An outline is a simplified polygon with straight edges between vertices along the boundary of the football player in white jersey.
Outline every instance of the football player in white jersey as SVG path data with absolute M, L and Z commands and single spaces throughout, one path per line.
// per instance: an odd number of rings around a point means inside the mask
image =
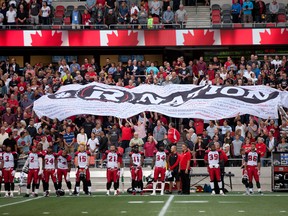
M 212 195 L 215 195 L 214 184 L 214 183 L 215 178 L 217 182 L 220 190 L 220 194 L 223 195 L 224 195 L 222 188 L 221 174 L 220 169 L 220 161 L 224 160 L 223 159 L 222 155 L 221 157 L 221 152 L 216 150 L 215 144 L 214 143 L 210 145 L 210 150 L 206 151 L 206 153 L 204 159 L 205 162 L 208 166 L 208 170 L 210 178 L 210 184 L 212 191 Z
M 154 152 L 154 156 L 152 166 L 152 170 L 154 166 L 154 178 L 153 187 L 153 191 L 151 195 L 156 195 L 156 192 L 157 182 L 160 175 L 161 187 L 161 195 L 164 195 L 165 184 L 165 180 L 166 166 L 168 163 L 168 155 L 167 157 L 168 152 L 164 150 L 164 144 L 160 144 L 159 146 L 159 150 Z
M 43 196 L 48 197 L 49 195 L 49 178 L 51 177 L 57 195 L 58 186 L 56 177 L 57 173 L 56 164 L 57 162 L 56 157 L 57 155 L 53 153 L 53 150 L 51 146 L 50 145 L 47 149 L 47 153 L 46 151 L 43 156 L 44 158 L 44 189 L 45 195 Z
M 80 188 L 80 181 L 82 181 L 85 189 L 87 186 L 88 191 L 85 191 L 85 193 L 88 192 L 88 195 L 91 195 L 91 184 L 89 166 L 90 156 L 91 156 L 90 152 L 85 150 L 85 147 L 82 143 L 79 147 L 79 151 L 75 153 L 75 166 L 77 167 L 76 174 L 76 185 L 75 183 L 76 189 L 76 195 L 79 196 Z
M 67 187 L 69 190 L 69 195 L 72 195 L 72 190 L 71 192 L 72 186 L 70 179 L 70 174 L 72 157 L 68 154 L 67 150 L 64 149 L 64 150 L 59 151 L 57 157 L 57 174 L 58 186 L 58 190 L 62 189 L 62 178 L 64 177 Z
M 23 168 L 23 170 L 27 169 L 28 166 L 27 188 L 27 190 L 25 195 L 23 196 L 25 197 L 29 197 L 30 193 L 31 184 L 32 180 L 35 185 L 35 191 L 34 196 L 37 197 L 38 197 L 39 185 L 39 176 L 42 176 L 43 172 L 43 168 L 42 170 L 43 164 L 43 155 L 39 152 L 37 152 L 37 149 L 34 145 L 31 152 L 29 152 L 28 157 Z
M 245 161 L 245 170 L 247 170 L 249 185 L 249 190 L 250 194 L 253 194 L 253 177 L 256 183 L 256 187 L 258 188 L 258 192 L 260 195 L 264 195 L 263 194 L 261 190 L 260 180 L 260 171 L 261 165 L 260 158 L 260 154 L 256 151 L 256 147 L 254 143 L 252 143 L 251 146 L 251 151 L 247 153 L 246 152 Z
M 101 166 L 103 163 L 103 161 L 107 159 L 107 164 L 106 162 L 107 170 L 106 175 L 107 179 L 107 183 L 106 185 L 107 193 L 106 193 L 109 197 L 110 193 L 110 189 L 112 185 L 112 181 L 114 184 L 114 195 L 118 195 L 119 193 L 119 189 L 118 191 L 119 185 L 119 181 L 118 181 L 120 174 L 120 168 L 121 156 L 119 152 L 117 152 L 115 145 L 111 145 L 110 148 L 110 150 L 108 150 L 104 153 L 101 162 Z
M 139 150 L 139 146 L 137 145 L 135 145 L 129 155 L 130 155 L 130 169 L 132 181 L 132 194 L 135 195 L 136 195 L 136 188 L 139 188 L 140 190 L 140 194 L 143 195 L 143 182 L 142 177 L 143 179 L 143 173 L 142 168 L 144 160 L 144 153 L 140 151 Z
M 15 172 L 17 164 L 16 163 L 17 157 L 17 153 L 15 152 L 11 152 L 11 148 L 9 145 L 7 148 L 6 146 L 6 151 L 3 153 L 2 158 L 0 170 L 1 173 L 1 169 L 3 173 L 5 192 L 5 197 L 13 197 L 14 186 L 14 182 Z M 0 176 L 2 176 L 2 172 L 1 174 Z

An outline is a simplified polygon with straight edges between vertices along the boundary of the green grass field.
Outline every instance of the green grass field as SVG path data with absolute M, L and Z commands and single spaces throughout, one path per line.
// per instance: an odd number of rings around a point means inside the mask
M 183 215 L 218 216 L 230 216 L 259 215 L 263 216 L 267 215 L 271 215 L 275 216 L 280 215 L 288 215 L 288 194 L 282 193 L 267 193 L 263 196 L 256 195 L 250 196 L 245 196 L 235 193 L 224 196 L 211 196 L 207 194 L 195 194 L 188 196 L 180 196 L 176 195 L 172 196 L 141 196 L 121 195 L 116 197 L 112 196 L 108 197 L 101 195 L 73 197 L 66 196 L 57 198 L 52 196 L 48 198 L 41 197 L 35 198 L 23 198 L 19 196 L 14 198 L 0 198 L 0 215 L 19 215 L 23 216 L 55 215 L 60 216 L 103 215 L 144 216 Z

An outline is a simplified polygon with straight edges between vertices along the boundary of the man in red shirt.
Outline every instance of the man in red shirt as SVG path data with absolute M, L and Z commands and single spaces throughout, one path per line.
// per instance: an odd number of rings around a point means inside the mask
M 132 129 L 127 121 L 125 122 L 125 126 L 122 125 L 122 122 L 119 118 L 119 125 L 122 131 L 121 146 L 124 150 L 125 153 L 125 149 L 129 147 L 130 140 L 132 139 Z
M 190 194 L 190 169 L 191 153 L 187 145 L 188 144 L 183 144 L 182 147 L 182 153 L 180 158 L 179 169 L 180 174 L 181 178 L 182 186 L 182 194 Z
M 20 81 L 17 85 L 20 93 L 23 94 L 24 94 L 26 90 L 26 86 L 27 86 L 25 81 L 24 83 L 24 77 L 21 77 Z
M 206 75 L 209 75 L 209 79 L 211 82 L 214 78 L 215 80 L 215 70 L 213 69 L 213 65 L 211 64 L 209 64 L 209 68 L 206 73 Z
M 167 138 L 169 142 L 173 145 L 176 145 L 177 143 L 180 139 L 180 134 L 178 130 L 174 128 L 174 123 L 170 122 L 168 128 L 169 126 L 168 134 Z

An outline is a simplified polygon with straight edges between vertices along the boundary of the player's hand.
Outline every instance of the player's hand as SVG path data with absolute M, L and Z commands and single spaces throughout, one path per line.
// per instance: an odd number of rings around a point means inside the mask
M 185 174 L 188 174 L 188 169 L 186 169 L 185 172 Z
M 41 170 L 39 170 L 38 174 L 40 177 L 43 173 L 43 171 Z
M 0 169 L 0 175 L 2 178 L 2 171 Z
M 68 172 L 66 176 L 66 181 L 69 182 L 70 180 L 70 172 Z
M 56 168 L 53 174 L 55 177 L 57 174 L 57 170 Z
M 259 177 L 261 174 L 259 169 L 257 174 L 258 174 Z
M 211 170 L 214 166 L 210 164 L 209 163 L 209 168 L 211 168 Z
M 137 169 L 140 170 L 141 168 L 141 166 L 137 166 Z
M 219 164 L 215 164 L 214 166 L 215 168 L 219 168 Z
M 85 169 L 86 171 L 89 167 L 87 164 L 85 167 Z
M 14 178 L 16 172 L 15 171 L 14 169 L 11 173 L 11 174 Z
M 117 174 L 117 176 L 120 176 L 120 169 L 118 169 Z
M 244 175 L 247 175 L 248 173 L 248 171 L 246 170 L 244 170 Z

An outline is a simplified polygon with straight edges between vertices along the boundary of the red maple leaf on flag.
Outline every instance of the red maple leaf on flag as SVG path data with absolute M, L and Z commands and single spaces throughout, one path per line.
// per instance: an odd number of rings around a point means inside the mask
M 130 31 L 130 35 L 129 33 L 129 30 L 119 30 L 118 32 L 117 30 L 118 36 L 117 36 L 113 30 L 112 34 L 107 34 L 108 41 L 107 45 L 110 46 L 137 46 L 139 41 L 138 40 L 138 32 L 136 32 Z
M 276 28 L 271 28 L 269 34 L 269 31 L 265 30 L 265 32 L 261 33 L 260 32 L 261 41 L 260 39 L 260 44 L 271 44 L 269 45 L 276 44 L 287 44 L 288 42 L 288 31 L 286 29 Z
M 33 46 L 61 46 L 63 41 L 62 40 L 62 32 L 59 32 L 55 31 L 53 35 L 52 32 L 52 30 L 45 30 L 40 32 L 43 35 L 40 35 L 37 30 L 36 34 L 31 34 L 32 43 L 30 44 Z
M 215 43 L 214 36 L 214 32 L 212 31 L 206 31 L 206 35 L 205 33 L 204 30 L 194 30 L 194 35 L 192 35 L 191 31 L 187 31 L 189 32 L 186 34 L 185 33 L 183 34 L 184 40 L 183 45 L 189 45 L 187 46 L 196 45 L 213 45 L 214 41 Z

